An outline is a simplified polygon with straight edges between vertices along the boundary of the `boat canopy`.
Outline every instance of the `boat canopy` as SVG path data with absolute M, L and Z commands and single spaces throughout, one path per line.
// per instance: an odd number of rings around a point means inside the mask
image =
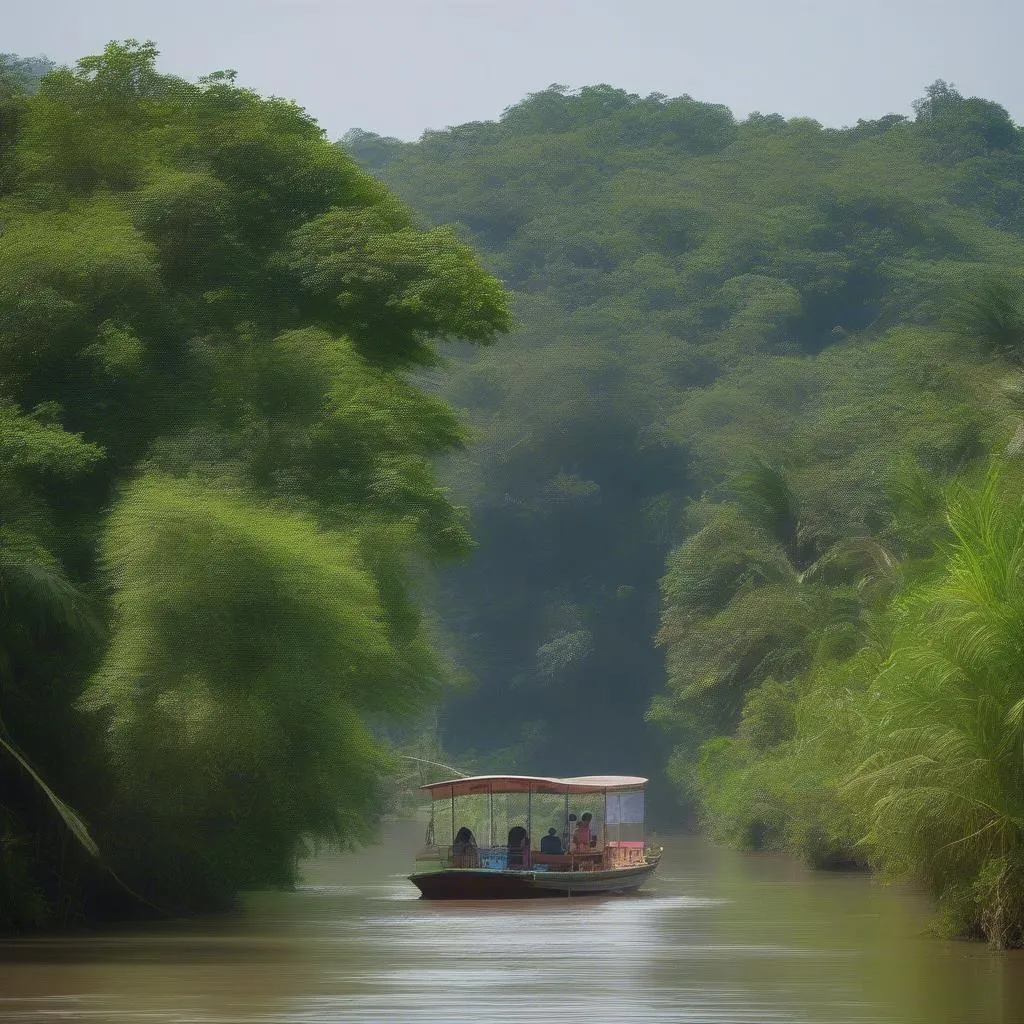
M 587 776 L 563 778 L 510 775 L 486 775 L 454 779 L 424 785 L 419 789 L 430 794 L 433 800 L 446 799 L 477 794 L 523 793 L 544 794 L 570 794 L 607 793 L 642 789 L 647 783 L 647 778 L 628 776 Z

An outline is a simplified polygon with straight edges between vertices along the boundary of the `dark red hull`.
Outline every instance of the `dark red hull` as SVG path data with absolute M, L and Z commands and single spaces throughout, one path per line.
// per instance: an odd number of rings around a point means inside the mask
M 657 859 L 646 864 L 617 870 L 582 872 L 499 871 L 483 869 L 451 869 L 416 873 L 409 878 L 419 889 L 424 898 L 462 900 L 515 899 L 576 896 L 626 892 L 639 888 L 653 873 L 657 865 Z

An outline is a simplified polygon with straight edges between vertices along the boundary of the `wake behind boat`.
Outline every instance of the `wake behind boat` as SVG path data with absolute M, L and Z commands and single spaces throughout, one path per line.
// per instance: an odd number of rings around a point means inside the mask
M 426 899 L 502 899 L 628 892 L 639 888 L 656 870 L 662 850 L 648 845 L 644 835 L 644 778 L 627 776 L 589 776 L 568 778 L 494 775 L 454 779 L 420 787 L 431 796 L 431 817 L 425 844 L 416 856 L 416 869 L 410 878 Z

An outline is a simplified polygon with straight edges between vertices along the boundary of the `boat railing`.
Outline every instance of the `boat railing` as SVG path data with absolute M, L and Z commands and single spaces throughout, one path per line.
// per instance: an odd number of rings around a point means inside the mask
M 608 867 L 613 868 L 627 867 L 646 863 L 646 842 L 642 840 L 611 840 L 608 844 Z
M 510 859 L 508 847 L 473 847 L 468 849 L 452 846 L 442 846 L 434 848 L 440 869 L 459 868 L 468 869 L 546 871 L 593 871 L 644 864 L 644 842 L 609 841 L 604 847 L 570 851 L 560 854 L 550 854 L 532 850 L 515 849 Z
M 509 862 L 509 852 L 507 847 L 472 847 L 468 849 L 451 846 L 438 848 L 438 854 L 442 868 L 464 868 L 500 870 L 507 870 Z

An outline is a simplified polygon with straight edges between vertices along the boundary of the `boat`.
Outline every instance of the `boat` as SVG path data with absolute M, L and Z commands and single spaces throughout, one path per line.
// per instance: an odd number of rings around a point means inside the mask
M 474 900 L 561 897 L 632 892 L 644 884 L 657 868 L 663 850 L 647 843 L 644 833 L 645 778 L 629 776 L 588 776 L 564 778 L 514 775 L 485 775 L 450 779 L 420 787 L 431 798 L 431 813 L 424 846 L 417 852 L 415 871 L 408 877 L 426 899 Z

